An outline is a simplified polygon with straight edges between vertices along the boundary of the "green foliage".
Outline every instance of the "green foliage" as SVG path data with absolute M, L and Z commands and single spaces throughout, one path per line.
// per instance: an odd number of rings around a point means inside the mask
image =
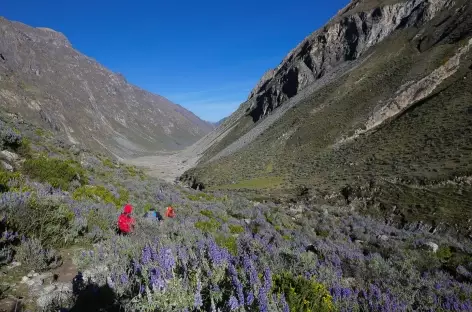
M 233 234 L 239 234 L 244 232 L 244 228 L 242 226 L 238 225 L 229 224 L 231 225 L 229 225 L 230 233 Z
M 295 277 L 290 273 L 285 272 L 281 274 L 273 276 L 273 292 L 277 294 L 284 294 L 291 311 L 309 312 L 322 311 L 334 311 L 334 307 L 332 298 L 325 286 L 313 280 L 309 280 L 301 276 Z
M 208 210 L 203 210 L 199 212 L 201 213 L 200 214 L 205 216 L 209 218 L 213 218 L 214 216 L 212 211 Z
M 105 232 L 109 230 L 111 226 L 108 219 L 106 219 L 104 215 L 95 210 L 90 210 L 87 216 L 87 227 L 89 231 L 93 230 L 96 227 Z
M 444 261 L 448 261 L 452 256 L 453 255 L 451 250 L 450 247 L 445 246 L 441 246 L 438 250 L 436 254 L 436 256 L 439 260 Z
M 237 255 L 237 241 L 235 237 L 229 236 L 225 236 L 221 234 L 215 236 L 215 241 L 220 247 L 225 248 L 233 255 Z
M 148 203 L 145 204 L 143 208 L 145 213 L 148 212 L 149 212 L 153 205 L 152 204 L 148 202 Z
M 27 138 L 22 138 L 21 144 L 16 148 L 16 152 L 20 155 L 26 158 L 31 158 L 33 153 L 32 150 L 31 145 L 31 141 Z
M 199 221 L 195 222 L 195 227 L 203 232 L 209 233 L 213 233 L 217 231 L 218 231 L 221 226 L 221 225 L 218 221 L 214 219 L 210 219 L 209 221 Z
M 138 171 L 135 166 L 131 166 L 127 165 L 129 166 L 125 166 L 125 168 L 129 176 L 134 177 L 136 177 L 138 175 Z
M 204 200 L 207 201 L 211 201 L 215 200 L 215 197 L 213 195 L 204 193 L 201 193 L 197 194 L 188 194 L 187 197 L 189 200 L 194 201 Z
M 8 182 L 14 179 L 19 179 L 21 178 L 21 174 L 17 172 L 13 173 L 0 169 L 0 192 L 5 192 L 10 190 L 10 187 L 8 186 Z
M 63 190 L 68 190 L 71 182 L 74 180 L 78 180 L 83 186 L 85 183 L 85 178 L 86 174 L 84 169 L 80 165 L 80 164 L 73 160 L 64 160 L 53 158 L 49 158 L 42 156 L 38 158 L 26 160 L 23 166 L 23 172 L 31 177 L 31 178 L 39 180 L 41 182 L 46 182 L 55 187 L 61 188 Z
M 110 168 L 114 168 L 115 166 L 111 160 L 107 158 L 104 158 L 102 161 L 103 165 Z
M 10 226 L 28 237 L 37 238 L 41 243 L 56 246 L 61 246 L 66 244 L 64 239 L 68 230 L 73 222 L 74 216 L 73 212 L 69 209 L 67 205 L 54 198 L 49 198 L 43 199 L 36 196 L 31 196 L 24 204 L 23 208 L 10 212 L 8 221 Z
M 119 190 L 119 198 L 115 197 L 109 190 L 102 186 L 97 186 L 85 185 L 75 190 L 72 197 L 77 200 L 80 199 L 89 199 L 95 201 L 109 203 L 113 204 L 119 208 L 129 200 L 129 194 L 126 190 L 122 189 Z

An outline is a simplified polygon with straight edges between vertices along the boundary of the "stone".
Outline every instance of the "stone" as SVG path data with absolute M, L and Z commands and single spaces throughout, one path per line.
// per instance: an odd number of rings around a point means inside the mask
M 434 253 L 436 253 L 438 251 L 439 247 L 436 243 L 432 242 L 428 242 L 423 245 L 428 248 L 428 249 Z
M 34 270 L 31 270 L 28 274 L 27 276 L 30 278 L 32 278 L 35 272 Z
M 25 282 L 29 281 L 29 277 L 27 276 L 23 276 L 21 282 L 23 283 L 27 283 Z
M 45 294 L 53 292 L 55 289 L 56 291 L 56 285 L 52 284 L 54 285 L 50 285 L 43 288 L 43 293 L 45 293 Z
M 244 221 L 248 226 L 251 222 L 251 220 L 249 219 L 244 219 Z
M 4 159 L 10 163 L 12 163 L 16 161 L 20 158 L 18 154 L 5 150 L 4 150 L 0 152 L 0 154 Z
M 389 239 L 390 238 L 386 235 L 381 235 L 377 236 L 378 239 L 382 241 L 388 241 Z
M 12 166 L 8 163 L 4 161 L 1 161 L 1 164 L 2 166 L 6 171 L 13 172 L 14 170 L 13 166 Z

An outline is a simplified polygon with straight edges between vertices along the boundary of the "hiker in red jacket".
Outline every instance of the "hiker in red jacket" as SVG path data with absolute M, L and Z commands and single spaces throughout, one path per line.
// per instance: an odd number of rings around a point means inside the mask
M 127 203 L 124 207 L 123 213 L 121 213 L 118 219 L 118 227 L 120 234 L 128 234 L 134 231 L 135 220 L 131 215 L 133 209 L 132 205 L 128 204 Z
M 166 216 L 166 217 L 170 218 L 174 218 L 175 217 L 175 213 L 172 207 L 171 206 L 167 207 Z

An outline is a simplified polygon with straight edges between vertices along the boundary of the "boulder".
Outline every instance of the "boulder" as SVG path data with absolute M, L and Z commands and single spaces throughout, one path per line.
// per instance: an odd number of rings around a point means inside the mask
M 4 161 L 1 161 L 1 165 L 6 171 L 13 172 L 14 170 L 13 166 L 8 163 Z
M 434 253 L 436 253 L 438 251 L 439 247 L 436 243 L 432 242 L 427 242 L 424 244 L 424 248 L 425 247 Z
M 378 235 L 377 238 L 382 241 L 388 241 L 389 239 L 390 238 L 386 235 Z
M 6 161 L 10 163 L 14 163 L 16 161 L 20 158 L 18 154 L 5 150 L 4 150 L 0 152 L 0 156 L 2 156 Z

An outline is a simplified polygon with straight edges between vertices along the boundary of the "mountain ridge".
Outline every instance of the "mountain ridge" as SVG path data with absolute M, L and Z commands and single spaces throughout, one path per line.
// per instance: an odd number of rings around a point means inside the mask
M 19 22 L 11 22 L 4 18 L 0 18 L 0 74 L 2 78 L 0 82 L 2 106 L 16 113 L 22 114 L 26 119 L 35 121 L 47 126 L 52 130 L 61 133 L 65 139 L 75 144 L 82 144 L 116 156 L 120 158 L 127 158 L 162 150 L 178 150 L 195 142 L 213 129 L 211 124 L 202 120 L 181 106 L 159 95 L 153 94 L 128 83 L 123 75 L 114 73 L 91 58 L 74 49 L 68 39 L 61 33 L 45 27 L 34 28 Z

